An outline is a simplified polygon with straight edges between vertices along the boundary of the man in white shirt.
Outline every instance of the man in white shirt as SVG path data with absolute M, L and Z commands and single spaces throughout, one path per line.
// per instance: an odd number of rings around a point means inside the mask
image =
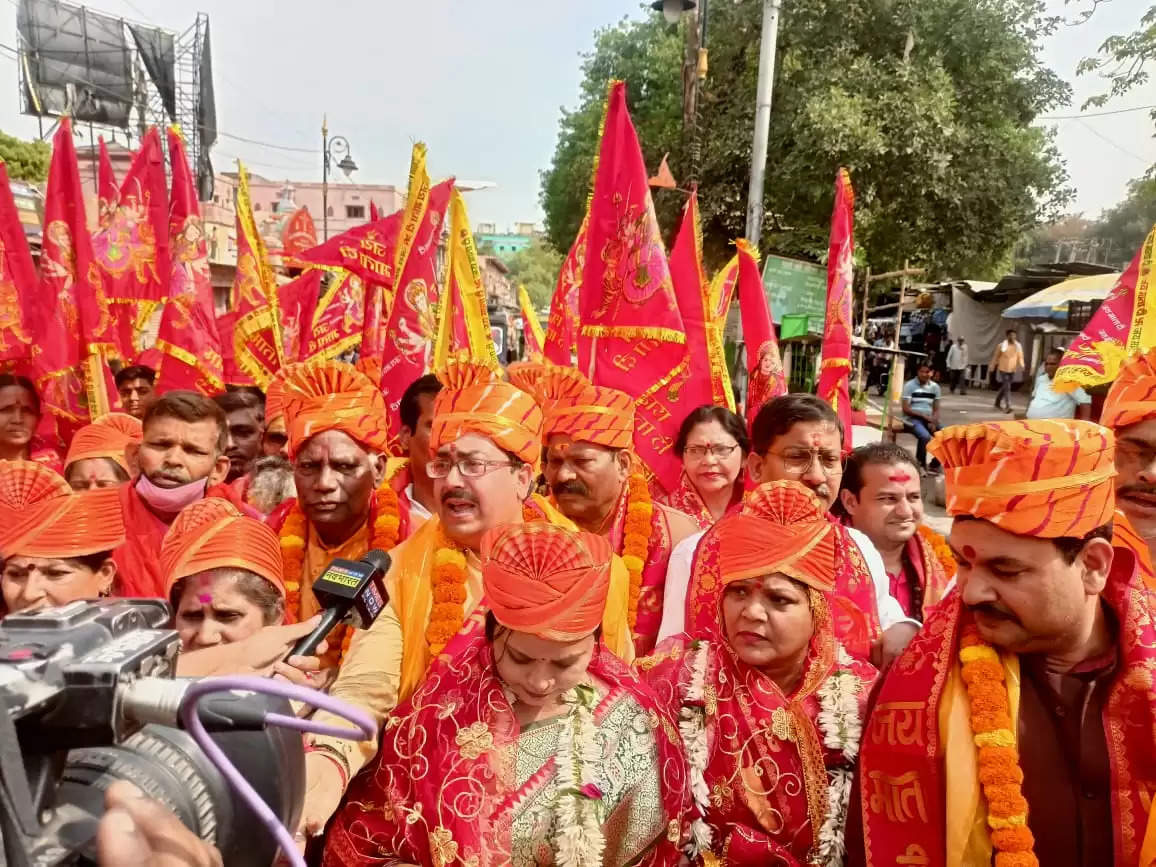
M 946 362 L 949 373 L 950 387 L 951 392 L 955 393 L 958 387 L 960 394 L 966 395 L 967 377 L 967 369 L 969 365 L 968 349 L 964 337 L 959 336 L 949 349 L 947 355 Z
M 829 507 L 835 503 L 841 483 L 843 464 L 841 447 L 843 431 L 838 417 L 828 404 L 810 394 L 788 394 L 770 401 L 761 408 L 752 426 L 752 451 L 748 459 L 748 470 L 757 483 L 781 480 L 798 481 L 808 486 Z M 860 531 L 837 524 L 837 531 L 859 548 L 874 585 L 878 620 L 883 634 L 872 655 L 877 662 L 885 665 L 901 652 L 920 627 L 920 622 L 906 617 L 900 603 L 890 595 L 890 582 L 882 558 L 870 540 Z M 695 549 L 703 534 L 699 533 L 687 538 L 673 549 L 668 566 L 659 641 L 684 631 L 686 599 Z
M 1076 419 L 1087 420 L 1091 418 L 1091 398 L 1081 387 L 1069 392 L 1059 392 L 1053 389 L 1053 379 L 1063 357 L 1063 349 L 1054 348 L 1049 351 L 1041 368 L 1037 375 L 1026 417 L 1030 419 Z

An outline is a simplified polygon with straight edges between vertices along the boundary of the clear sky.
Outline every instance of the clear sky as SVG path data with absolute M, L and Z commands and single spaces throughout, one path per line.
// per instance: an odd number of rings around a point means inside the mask
M 320 123 L 327 112 L 331 132 L 349 138 L 360 181 L 404 184 L 412 141 L 427 141 L 431 174 L 496 182 L 497 188 L 469 195 L 472 221 L 541 220 L 538 203 L 539 171 L 550 165 L 560 106 L 576 103 L 580 78 L 579 54 L 591 47 L 595 30 L 628 15 L 640 15 L 638 0 L 194 0 L 93 0 L 92 9 L 180 31 L 193 23 L 195 9 L 210 14 L 220 139 L 213 153 L 215 167 L 225 170 L 238 155 L 257 173 L 273 178 L 320 178 Z M 1060 146 L 1077 193 L 1075 208 L 1093 216 L 1122 197 L 1128 179 L 1142 174 L 1156 159 L 1153 122 L 1143 110 L 1131 113 L 1058 122 Z M 1095 79 L 1075 79 L 1075 65 L 1108 35 L 1133 29 L 1149 0 L 1115 0 L 1101 6 L 1088 24 L 1063 28 L 1046 46 L 1047 63 L 1076 86 L 1074 105 L 1055 114 L 1077 114 L 1082 99 L 1100 88 Z M 36 119 L 20 116 L 13 58 L 0 50 L 0 74 L 11 85 L 0 89 L 0 128 L 22 136 L 36 135 Z M 0 45 L 15 46 L 16 0 L 7 0 L 0 12 Z M 1156 103 L 1156 83 L 1106 106 L 1111 110 Z M 314 155 L 256 146 L 228 138 L 228 134 L 300 148 L 317 148 Z M 1048 0 L 1053 9 L 1073 19 L 1088 0 Z

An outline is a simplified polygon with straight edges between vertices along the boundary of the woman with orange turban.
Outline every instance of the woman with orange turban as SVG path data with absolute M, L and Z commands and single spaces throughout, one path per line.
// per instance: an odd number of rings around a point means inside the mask
M 726 516 L 705 534 L 697 554 L 688 597 L 688 634 L 662 642 L 654 655 L 636 663 L 646 679 L 680 714 L 679 726 L 690 764 L 690 783 L 700 818 L 693 823 L 694 847 L 706 865 L 841 865 L 843 834 L 867 698 L 877 672 L 868 664 L 853 660 L 836 641 L 826 594 L 837 584 L 835 535 L 818 498 L 798 482 L 780 481 L 764 484 L 751 495 L 740 513 Z
M 75 493 L 64 479 L 42 464 L 34 461 L 17 460 L 0 462 L 0 560 L 3 564 L 0 585 L 7 614 L 108 595 L 117 572 L 110 552 L 124 541 L 125 530 L 116 487 Z
M 65 478 L 74 490 L 115 487 L 130 480 L 131 470 L 127 455 L 127 448 L 130 443 L 140 443 L 142 439 L 142 424 L 138 419 L 123 413 L 110 413 L 79 429 L 73 438 L 65 458 L 64 469 Z
M 377 864 L 572 865 L 678 864 L 684 839 L 683 818 L 690 808 L 685 763 L 673 720 L 659 707 L 655 696 L 601 643 L 601 623 L 609 589 L 610 546 L 604 538 L 543 523 L 496 527 L 482 541 L 485 628 L 461 631 L 412 697 L 397 708 L 386 724 L 378 757 L 354 782 L 327 836 L 325 865 Z
M 216 497 L 203 499 L 183 509 L 166 534 L 160 553 L 162 573 L 166 576 L 168 597 L 174 610 L 174 623 L 185 651 L 241 641 L 265 627 L 282 623 L 286 616 L 280 547 L 277 535 L 267 524 L 241 514 L 229 501 Z

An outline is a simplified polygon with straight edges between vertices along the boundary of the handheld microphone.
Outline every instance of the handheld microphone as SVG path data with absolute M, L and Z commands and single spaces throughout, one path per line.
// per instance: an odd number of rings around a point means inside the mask
M 334 559 L 312 586 L 312 591 L 324 610 L 321 621 L 315 629 L 292 648 L 289 655 L 311 655 L 334 627 L 349 616 L 354 627 L 364 629 L 371 625 L 384 608 L 388 598 L 384 585 L 384 577 L 390 565 L 390 555 L 375 548 L 367 552 L 361 560 Z

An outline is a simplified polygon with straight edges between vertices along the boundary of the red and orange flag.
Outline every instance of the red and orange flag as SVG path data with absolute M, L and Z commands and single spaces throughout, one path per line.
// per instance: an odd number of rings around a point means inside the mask
M 438 295 L 437 266 L 437 252 L 455 180 L 451 178 L 431 186 L 421 222 L 408 251 L 394 291 L 385 331 L 380 386 L 386 398 L 390 438 L 396 440 L 400 433 L 399 402 L 405 389 L 425 372 L 427 347 L 431 345 L 436 334 L 437 322 L 435 313 Z
M 445 288 L 440 298 L 438 325 L 431 366 L 436 372 L 446 370 L 451 361 L 467 360 L 484 364 L 494 370 L 499 369 L 486 303 L 486 297 L 477 260 L 476 248 L 465 204 L 460 192 L 454 187 L 450 201 L 450 224 Z
M 297 265 L 299 256 L 317 245 L 316 227 L 307 207 L 303 206 L 291 214 L 282 231 L 282 260 L 285 265 L 293 267 Z
M 369 205 L 369 218 L 370 222 L 377 222 L 381 217 L 379 211 L 374 201 L 371 198 Z
M 530 297 L 525 287 L 520 285 L 518 290 L 520 310 L 523 322 L 523 337 L 527 354 L 530 360 L 539 361 L 543 359 L 543 351 L 545 343 L 545 337 Z
M 294 282 L 303 284 L 300 290 L 304 293 L 298 302 L 301 318 L 299 345 L 296 357 L 300 362 L 317 359 L 332 360 L 360 344 L 362 340 L 363 317 L 366 305 L 366 287 L 359 276 L 343 269 L 309 269 Z M 290 286 L 282 286 L 281 290 L 283 297 Z M 322 275 L 328 274 L 328 283 L 322 283 Z M 289 319 L 283 316 L 283 323 Z
M 579 367 L 595 385 L 618 389 L 632 395 L 636 404 L 635 446 L 640 459 L 667 491 L 676 488 L 682 467 L 673 450 L 673 441 L 686 412 L 698 405 L 686 393 L 694 389 L 687 361 L 686 338 L 649 189 L 642 153 L 626 105 L 625 83 L 617 81 L 611 83 L 588 215 L 585 264 L 579 295 L 581 325 L 578 343 Z
M 32 306 L 36 285 L 35 268 L 10 188 L 5 164 L 0 160 L 0 362 L 25 361 L 31 353 L 33 329 L 39 324 Z
M 221 338 L 217 329 L 213 292 L 204 230 L 199 209 L 197 194 L 182 137 L 176 128 L 169 127 L 167 134 L 172 177 L 168 234 L 170 241 L 171 267 L 167 293 L 169 297 L 162 313 L 156 348 L 162 355 L 157 376 L 157 391 L 188 389 L 210 395 L 224 390 L 224 372 Z
M 94 256 L 103 273 L 111 311 L 118 327 L 118 344 L 125 360 L 134 359 L 143 349 L 142 336 L 147 322 L 167 296 L 171 269 L 169 235 L 170 210 L 167 194 L 163 151 L 159 131 L 151 126 L 145 135 L 122 184 L 119 196 L 105 226 L 92 237 Z
M 98 226 L 100 230 L 107 227 L 111 221 L 113 213 L 119 201 L 119 188 L 112 165 L 104 137 L 100 135 L 99 140 L 98 199 Z
M 572 366 L 577 353 L 578 333 L 580 327 L 579 304 L 579 290 L 585 263 L 585 244 L 588 215 L 584 220 L 560 270 L 550 308 L 545 339 L 544 353 L 547 360 L 556 365 Z
M 1145 352 L 1156 345 L 1156 227 L 1154 227 L 1099 309 L 1065 352 L 1054 380 L 1056 390 L 1066 392 L 1079 387 L 1088 388 L 1114 381 L 1127 358 L 1139 352 Z
M 850 451 L 852 445 L 849 383 L 851 367 L 853 250 L 853 192 L 848 171 L 842 168 L 837 173 L 828 256 L 828 278 L 827 301 L 822 348 L 822 357 L 817 395 L 832 406 L 840 417 L 844 428 L 844 451 Z
M 733 291 L 738 268 L 736 259 L 713 280 L 708 282 L 702 261 L 701 225 L 696 190 L 687 201 L 681 226 L 670 255 L 670 272 L 685 330 L 690 366 L 696 380 L 706 380 L 710 394 L 703 393 L 704 402 L 734 409 L 734 399 L 724 351 L 723 330 Z
M 259 387 L 264 388 L 280 368 L 284 359 L 276 280 L 269 265 L 264 243 L 256 227 L 251 207 L 247 172 L 238 161 L 238 185 L 235 198 L 237 235 L 237 260 L 231 307 L 236 314 L 233 336 L 233 356 L 237 367 Z
M 745 239 L 736 242 L 738 266 L 738 292 L 743 335 L 746 348 L 748 383 L 745 411 L 748 427 L 752 424 L 759 410 L 767 402 L 788 392 L 788 387 L 775 332 L 771 309 L 766 296 L 755 253 Z

